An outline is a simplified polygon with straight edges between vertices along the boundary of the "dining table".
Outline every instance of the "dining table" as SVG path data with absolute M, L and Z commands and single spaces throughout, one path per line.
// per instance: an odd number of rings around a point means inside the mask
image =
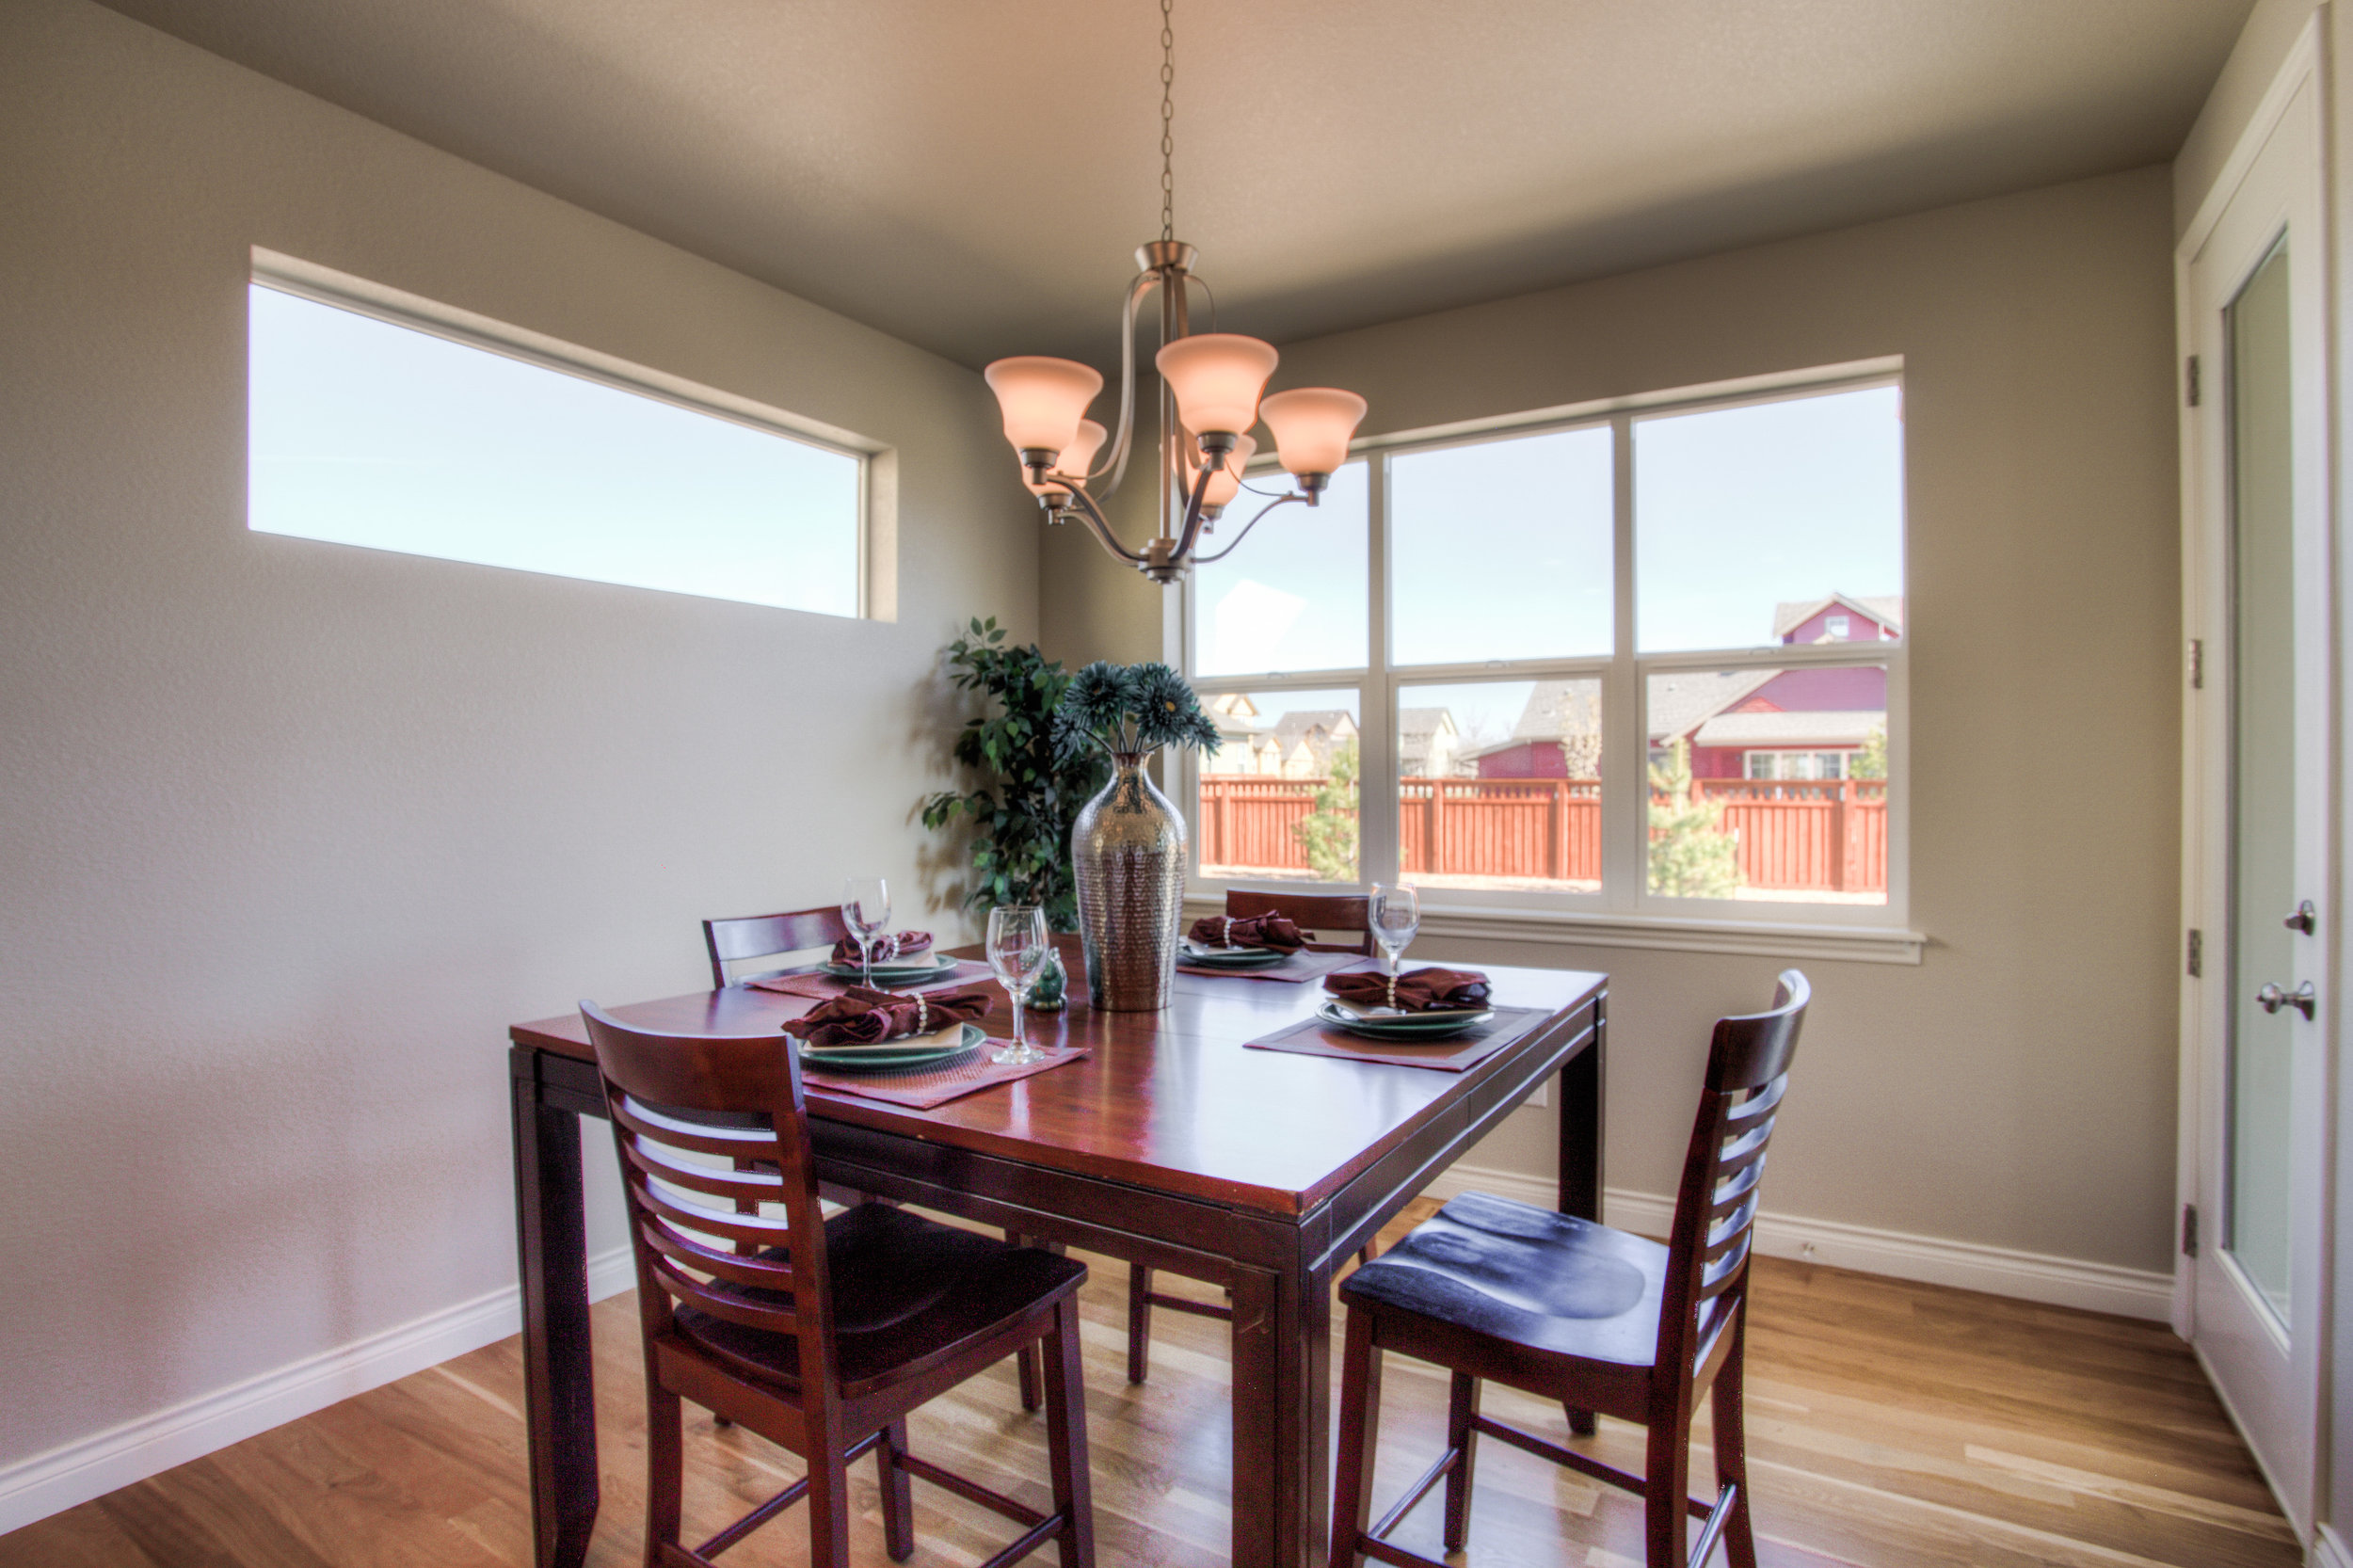
M 1310 1017 L 1323 987 L 1242 974 L 1176 974 L 1168 1005 L 1151 1013 L 1089 1008 L 1076 938 L 1060 937 L 1073 983 L 1064 1012 L 1027 1015 L 1032 1037 L 1048 1049 L 1086 1049 L 1067 1064 L 922 1110 L 811 1085 L 806 1096 L 821 1177 L 829 1185 L 1223 1287 L 1230 1296 L 1232 1560 L 1240 1568 L 1302 1568 L 1323 1561 L 1329 1503 L 1329 1367 L 1334 1274 L 1443 1172 L 1557 1076 L 1559 1210 L 1598 1221 L 1602 1197 L 1607 975 L 1483 964 L 1495 1005 L 1543 1015 L 1508 1045 L 1460 1071 L 1249 1047 Z M 572 1568 L 584 1560 L 599 1507 L 581 1124 L 607 1113 L 593 1052 L 577 1012 L 512 1026 L 509 1060 L 533 1526 L 539 1568 Z M 813 1005 L 810 1000 L 738 984 L 608 1009 L 635 1027 L 682 1035 L 768 1033 Z M 984 1027 L 1001 1036 L 1012 1024 L 1001 993 Z

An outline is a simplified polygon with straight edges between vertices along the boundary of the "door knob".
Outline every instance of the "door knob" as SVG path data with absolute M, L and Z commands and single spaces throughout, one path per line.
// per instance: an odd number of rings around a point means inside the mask
M 2316 928 L 2316 908 L 2311 900 L 2300 901 L 2295 912 L 2282 921 L 2286 929 L 2309 936 L 2313 934 Z
M 2277 983 L 2267 983 L 2259 989 L 2255 1000 L 2266 1014 L 2277 1014 L 2283 1005 L 2300 1012 L 2307 1020 L 2314 1019 L 2316 1009 L 2316 992 L 2313 982 L 2307 980 L 2291 992 L 2285 992 Z

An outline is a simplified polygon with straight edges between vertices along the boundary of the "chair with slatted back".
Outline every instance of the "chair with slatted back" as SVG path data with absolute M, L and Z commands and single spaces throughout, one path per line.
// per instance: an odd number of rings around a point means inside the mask
M 1278 912 L 1290 918 L 1303 931 L 1329 934 L 1355 934 L 1355 942 L 1307 941 L 1308 951 L 1358 952 L 1369 956 L 1373 953 L 1368 896 L 1305 893 L 1287 889 L 1234 889 L 1226 891 L 1225 914 L 1237 920 Z
M 1225 913 L 1234 919 L 1255 918 L 1271 913 L 1283 913 L 1305 932 L 1358 934 L 1356 943 L 1305 942 L 1308 951 L 1371 954 L 1374 951 L 1369 930 L 1369 901 L 1367 896 L 1302 893 L 1286 889 L 1235 889 L 1227 890 Z M 1191 1315 L 1230 1321 L 1231 1305 L 1174 1295 L 1154 1289 L 1155 1271 L 1142 1264 L 1131 1264 L 1128 1283 L 1128 1378 L 1138 1384 L 1148 1379 L 1151 1315 L 1155 1306 Z M 1374 1249 L 1368 1244 L 1359 1256 L 1369 1260 Z
M 847 925 L 836 905 L 760 916 L 707 920 L 701 921 L 714 990 L 765 976 L 761 973 L 731 979 L 727 966 L 833 946 L 849 936 Z M 1026 1347 L 1016 1358 L 1019 1398 L 1024 1412 L 1039 1410 L 1042 1397 L 1037 1352 Z M 844 1203 L 872 1202 L 869 1195 L 827 1187 L 826 1197 Z M 1024 1238 L 1007 1230 L 1005 1240 L 1019 1245 Z
M 1024 1532 L 985 1566 L 1001 1568 L 1054 1539 L 1063 1568 L 1092 1568 L 1093 1539 L 1078 1307 L 1083 1263 L 927 1221 L 899 1208 L 865 1204 L 823 1221 L 795 1041 L 780 1033 L 743 1037 L 671 1036 L 637 1032 L 584 1001 L 581 1011 L 598 1057 L 621 1168 L 636 1267 L 648 1395 L 648 1568 L 697 1568 L 804 1496 L 808 1500 L 813 1568 L 848 1568 L 848 1465 L 871 1450 L 877 1457 L 886 1549 L 899 1561 L 914 1551 L 910 1478 L 923 1479 L 1013 1519 Z M 1045 1514 L 909 1453 L 905 1417 L 915 1409 L 1027 1345 L 1043 1349 L 1053 1512 Z M 804 1456 L 807 1475 L 693 1550 L 680 1544 L 684 1398 Z M 751 1256 L 730 1250 L 741 1240 L 760 1243 Z
M 838 907 L 826 906 L 763 916 L 705 920 L 702 924 L 714 989 L 726 988 L 731 983 L 727 965 L 821 948 L 830 949 L 850 935 Z
M 1742 1396 L 1749 1254 L 1766 1156 L 1810 993 L 1804 976 L 1784 971 L 1771 1011 L 1718 1021 L 1668 1244 L 1475 1192 L 1458 1196 L 1379 1260 L 1353 1273 L 1339 1290 L 1348 1311 L 1330 1568 L 1354 1568 L 1367 1556 L 1389 1564 L 1442 1567 L 1384 1539 L 1441 1478 L 1446 1480 L 1444 1543 L 1450 1553 L 1466 1544 L 1477 1438 L 1487 1435 L 1645 1497 L 1647 1568 L 1698 1568 L 1721 1538 L 1734 1568 L 1756 1564 L 1745 1465 Z M 1447 1450 L 1378 1524 L 1369 1527 L 1384 1353 L 1394 1351 L 1452 1372 Z M 1480 1414 L 1482 1379 L 1648 1427 L 1646 1475 L 1640 1478 Z M 1689 1497 L 1689 1444 L 1698 1400 L 1711 1398 L 1716 1493 L 1711 1503 Z M 1687 1556 L 1687 1517 L 1705 1521 Z

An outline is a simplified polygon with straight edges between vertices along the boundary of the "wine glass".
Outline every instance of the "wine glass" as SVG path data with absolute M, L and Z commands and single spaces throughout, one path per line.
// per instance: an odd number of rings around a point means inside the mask
M 1013 1035 L 1011 1046 L 993 1054 L 991 1060 L 998 1064 L 1015 1065 L 1045 1061 L 1048 1053 L 1027 1043 L 1024 1031 L 1022 1000 L 1042 971 L 1051 948 L 1043 908 L 1035 905 L 999 905 L 990 911 L 984 953 L 994 973 L 1006 989 L 1012 1001 Z
M 1417 891 L 1411 887 L 1374 885 L 1369 898 L 1369 920 L 1370 933 L 1382 955 L 1390 980 L 1396 980 L 1402 953 L 1417 933 L 1419 916 Z
M 890 899 L 885 879 L 878 876 L 854 876 L 846 879 L 840 908 L 843 920 L 859 950 L 865 984 L 872 988 L 872 942 L 888 928 L 890 918 Z

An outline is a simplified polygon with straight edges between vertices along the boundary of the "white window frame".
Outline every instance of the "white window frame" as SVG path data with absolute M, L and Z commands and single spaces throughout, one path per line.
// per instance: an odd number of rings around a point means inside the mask
M 1902 383 L 1902 360 L 1890 358 L 1356 440 L 1350 456 L 1368 463 L 1368 667 L 1193 677 L 1193 577 L 1163 600 L 1163 652 L 1203 696 L 1355 687 L 1359 693 L 1360 756 L 1359 888 L 1398 878 L 1399 829 L 1393 728 L 1401 691 L 1418 684 L 1599 679 L 1603 704 L 1603 888 L 1598 893 L 1420 887 L 1424 932 L 1438 935 L 1917 964 L 1927 938 L 1909 928 L 1908 638 L 1646 654 L 1636 651 L 1633 428 L 1637 419 Z M 1641 696 L 1650 676 L 1673 671 L 1872 665 L 1887 667 L 1888 899 L 1881 905 L 1664 897 L 1647 891 L 1642 862 L 1647 837 L 1647 734 Z M 1390 662 L 1388 464 L 1395 456 L 1456 445 L 1601 426 L 1613 436 L 1614 648 L 1605 656 L 1397 667 Z M 1191 821 L 1197 825 L 1200 769 L 1193 753 L 1180 752 L 1168 772 Z M 1237 880 L 1199 876 L 1196 861 L 1189 870 L 1188 900 L 1214 907 Z M 1301 882 L 1303 891 L 1347 892 L 1350 885 Z
M 674 406 L 853 458 L 858 469 L 856 612 L 852 619 L 896 620 L 896 463 L 893 449 L 857 433 L 491 318 L 257 246 L 250 250 L 249 280 L 254 284 Z

